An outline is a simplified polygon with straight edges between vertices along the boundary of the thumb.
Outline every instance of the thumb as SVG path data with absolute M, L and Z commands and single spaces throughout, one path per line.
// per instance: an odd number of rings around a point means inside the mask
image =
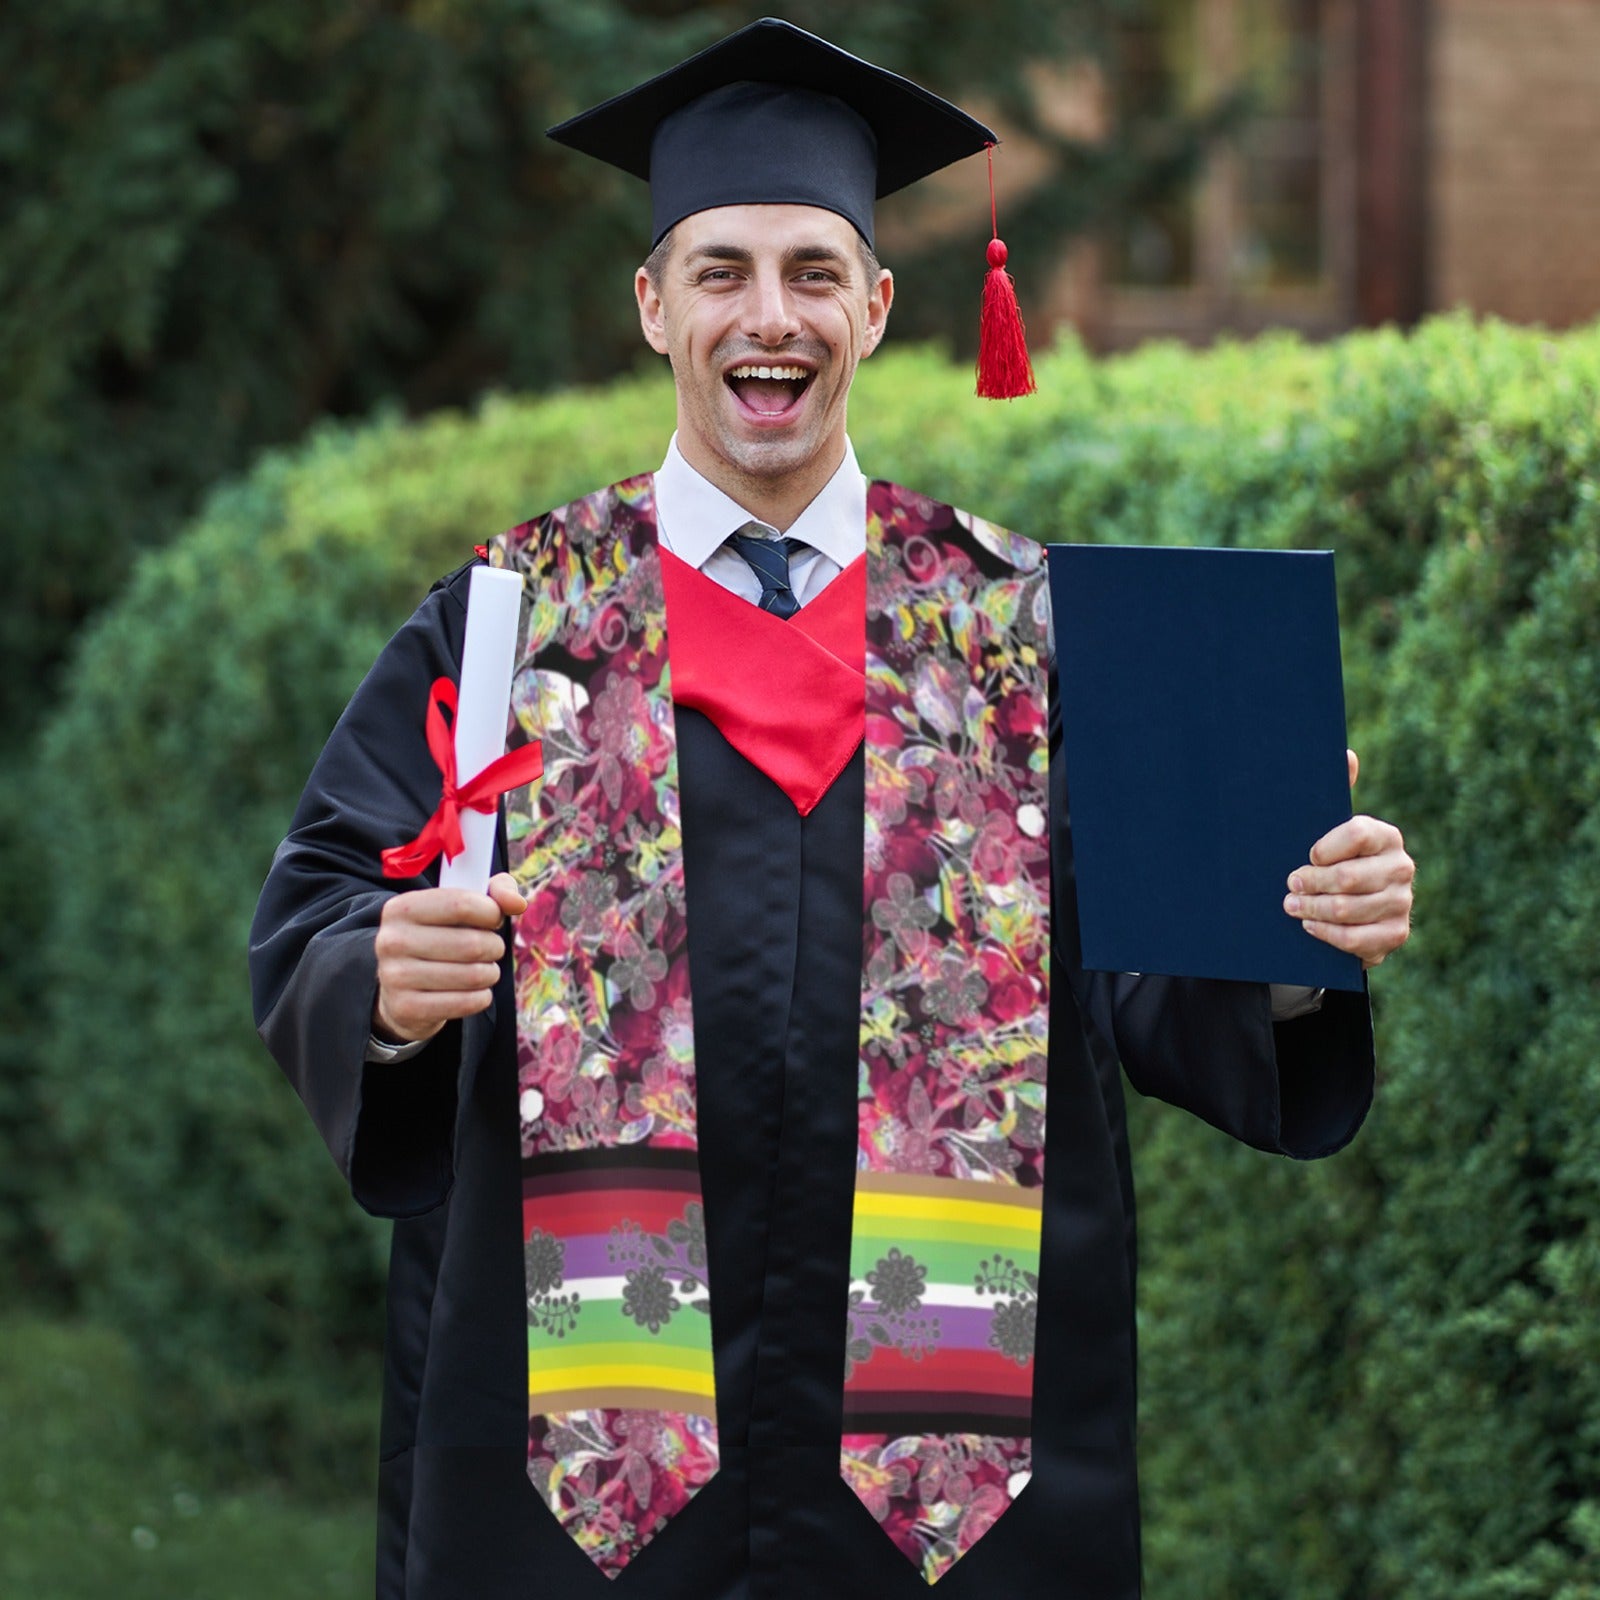
M 493 876 L 487 886 L 487 892 L 504 914 L 512 916 L 518 915 L 527 908 L 528 902 L 518 887 L 511 873 L 503 872 Z
M 1349 779 L 1349 786 L 1353 790 L 1357 782 L 1360 768 L 1359 758 L 1355 750 L 1347 748 L 1347 760 Z

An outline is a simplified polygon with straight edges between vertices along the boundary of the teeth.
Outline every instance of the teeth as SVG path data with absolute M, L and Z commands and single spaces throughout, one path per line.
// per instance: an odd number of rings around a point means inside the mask
M 771 379 L 804 381 L 809 375 L 806 369 L 795 366 L 764 366 L 746 365 L 734 369 L 728 374 L 731 379 Z

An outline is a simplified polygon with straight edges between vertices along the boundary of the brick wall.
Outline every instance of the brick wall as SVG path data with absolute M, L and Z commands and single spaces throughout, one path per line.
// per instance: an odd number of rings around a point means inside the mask
M 1513 319 L 1563 326 L 1600 316 L 1600 0 L 1433 0 L 1430 74 L 1429 299 L 1437 309 L 1459 305 Z

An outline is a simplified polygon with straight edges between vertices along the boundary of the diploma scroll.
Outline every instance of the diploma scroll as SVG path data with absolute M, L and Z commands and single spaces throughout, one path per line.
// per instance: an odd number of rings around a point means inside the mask
M 454 739 L 458 780 L 464 784 L 504 753 L 523 586 L 520 573 L 481 565 L 471 571 L 464 647 Z M 441 860 L 439 885 L 486 892 L 491 870 L 498 815 L 465 808 L 459 816 L 465 847 L 454 859 Z

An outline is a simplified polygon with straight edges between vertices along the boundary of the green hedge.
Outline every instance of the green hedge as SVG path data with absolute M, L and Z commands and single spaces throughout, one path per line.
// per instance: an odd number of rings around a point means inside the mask
M 1600 911 L 1600 329 L 1556 337 L 1451 319 L 1314 348 L 1281 338 L 1199 354 L 1162 346 L 1102 364 L 1067 346 L 1040 361 L 1041 397 L 1001 407 L 970 400 L 970 376 L 929 351 L 890 352 L 861 369 L 852 430 L 864 465 L 1042 537 L 1337 548 L 1353 740 L 1364 757 L 1361 803 L 1400 821 L 1421 864 L 1417 937 L 1375 980 L 1384 1081 L 1369 1128 L 1346 1155 L 1307 1169 L 1261 1158 L 1160 1107 L 1135 1107 L 1143 1234 L 1142 1390 L 1149 1591 L 1156 1600 L 1369 1600 L 1600 1595 L 1599 1259 L 1590 1222 L 1600 1178 Z M 325 432 L 217 496 L 181 543 L 142 564 L 127 598 L 92 635 L 48 742 L 44 792 L 53 794 L 46 1099 L 58 1181 L 47 1209 L 61 1261 L 92 1308 L 119 1320 L 195 1420 L 260 1459 L 358 1473 L 373 1408 L 381 1252 L 250 1030 L 241 952 L 255 893 L 304 774 L 350 687 L 431 577 L 506 523 L 657 459 L 671 412 L 664 382 L 638 379 L 602 393 L 489 404 L 479 417 Z

